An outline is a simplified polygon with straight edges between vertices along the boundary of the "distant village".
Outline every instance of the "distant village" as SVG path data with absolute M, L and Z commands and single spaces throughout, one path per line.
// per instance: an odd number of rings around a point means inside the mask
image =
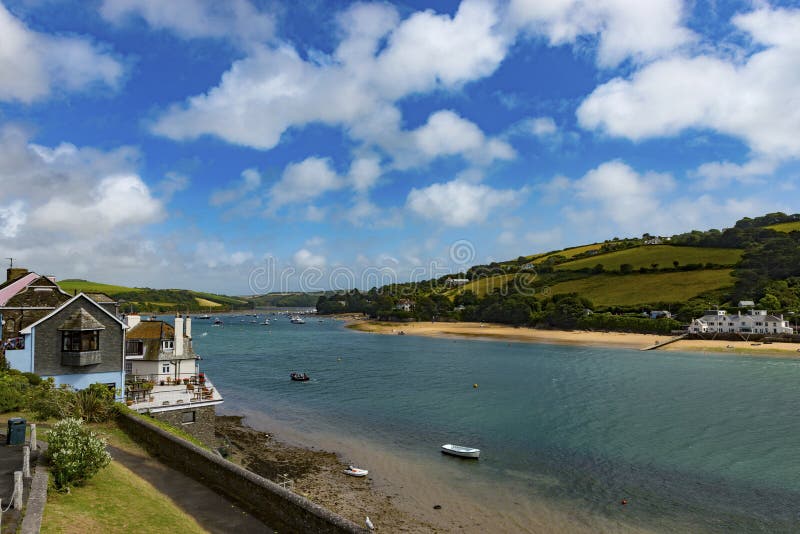
M 202 440 L 213 441 L 215 407 L 224 401 L 218 390 L 201 370 L 198 356 L 192 347 L 192 318 L 176 315 L 173 325 L 152 317 L 142 317 L 136 313 L 120 314 L 119 303 L 104 293 L 80 293 L 71 295 L 60 288 L 53 276 L 44 276 L 22 268 L 12 267 L 7 270 L 7 280 L 0 285 L 0 317 L 2 321 L 2 351 L 9 368 L 53 379 L 56 386 L 64 386 L 79 390 L 97 383 L 106 385 L 122 401 L 132 409 L 182 428 Z

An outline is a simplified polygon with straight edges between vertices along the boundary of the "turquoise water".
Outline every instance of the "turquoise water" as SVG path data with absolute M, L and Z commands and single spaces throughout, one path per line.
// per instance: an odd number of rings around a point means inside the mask
M 347 330 L 336 320 L 293 325 L 283 316 L 267 327 L 229 318 L 224 329 L 194 321 L 195 349 L 203 356 L 202 367 L 226 398 L 225 411 L 261 412 L 302 431 L 322 431 L 393 447 L 405 460 L 426 465 L 433 477 L 458 470 L 460 484 L 473 481 L 505 488 L 520 498 L 587 513 L 599 520 L 618 517 L 621 497 L 628 499 L 624 521 L 659 532 L 689 528 L 694 531 L 800 531 L 800 361 L 796 360 L 632 350 L 364 334 Z M 481 462 L 466 462 L 439 455 L 438 446 L 450 442 L 482 448 Z M 289 382 L 290 371 L 304 371 L 313 377 L 310 383 Z

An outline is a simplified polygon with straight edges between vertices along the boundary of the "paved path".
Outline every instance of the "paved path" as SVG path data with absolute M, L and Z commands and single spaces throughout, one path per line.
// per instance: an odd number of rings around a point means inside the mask
M 270 533 L 274 531 L 231 501 L 184 474 L 152 458 L 134 454 L 109 446 L 109 451 L 114 459 L 146 480 L 161 492 L 169 497 L 177 506 L 196 519 L 199 524 L 208 531 L 215 534 L 227 534 L 233 532 L 248 533 Z
M 14 487 L 13 472 L 22 470 L 22 446 L 5 446 L 5 435 L 0 434 L 0 468 L 0 497 L 3 509 L 10 505 Z M 15 511 L 12 506 L 6 514 L 3 514 L 3 532 L 14 532 L 19 518 L 19 513 Z

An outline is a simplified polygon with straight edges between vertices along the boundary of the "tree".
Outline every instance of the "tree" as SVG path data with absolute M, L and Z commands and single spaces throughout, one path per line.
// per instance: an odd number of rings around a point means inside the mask
M 763 298 L 759 300 L 758 304 L 760 308 L 773 311 L 781 309 L 781 304 L 778 298 L 774 295 L 767 293 Z
M 593 268 L 592 272 L 595 274 L 599 274 L 603 273 L 605 269 L 603 264 L 598 264 Z
M 627 264 L 621 264 L 619 268 L 621 273 L 624 274 L 628 274 L 632 273 L 633 269 L 633 265 L 625 263 Z

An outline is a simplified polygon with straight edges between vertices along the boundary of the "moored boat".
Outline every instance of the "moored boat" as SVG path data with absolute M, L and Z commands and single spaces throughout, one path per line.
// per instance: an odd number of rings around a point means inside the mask
M 305 324 L 305 320 L 299 316 L 292 316 L 290 322 L 293 324 Z
M 305 373 L 301 373 L 293 372 L 289 374 L 292 381 L 309 381 L 310 377 Z
M 361 469 L 351 465 L 346 469 L 344 471 L 345 474 L 355 477 L 363 477 L 367 475 L 369 471 L 365 469 Z
M 479 458 L 480 453 L 480 449 L 450 444 L 446 444 L 441 446 L 441 452 L 443 453 L 461 457 L 475 459 Z

